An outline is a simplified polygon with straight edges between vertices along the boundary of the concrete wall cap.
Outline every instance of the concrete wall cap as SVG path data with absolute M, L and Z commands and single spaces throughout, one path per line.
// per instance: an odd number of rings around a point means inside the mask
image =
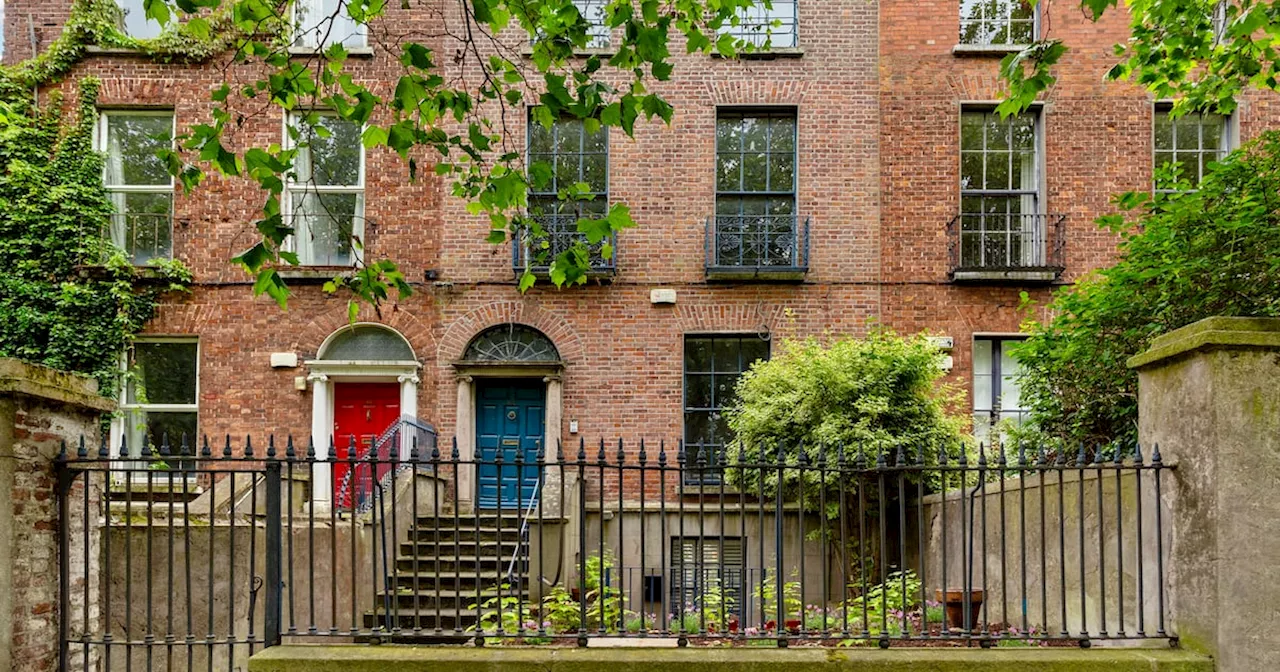
M 75 405 L 103 412 L 114 410 L 116 406 L 115 402 L 98 394 L 98 381 L 88 377 L 10 358 L 0 358 L 0 396 L 25 395 Z
M 1280 318 L 1230 317 L 1210 317 L 1170 332 L 1155 339 L 1148 350 L 1129 359 L 1127 363 L 1129 368 L 1140 369 L 1203 350 L 1220 349 L 1280 349 Z
M 1150 671 L 1212 672 L 1213 659 L 1187 651 L 1146 649 L 1051 649 L 984 650 L 960 648 L 900 648 L 896 650 L 807 648 L 776 649 L 748 648 L 640 648 L 496 647 L 474 648 L 418 646 L 288 645 L 268 648 L 249 659 L 249 672 L 340 671 L 438 670 L 445 669 L 481 672 L 498 669 L 537 672 L 580 672 L 584 670 L 613 669 L 619 672 L 664 671 L 676 672 L 696 668 L 741 672 L 778 672 L 814 670 L 845 670 L 897 672 L 911 668 L 940 672 L 980 670 L 1091 672 Z

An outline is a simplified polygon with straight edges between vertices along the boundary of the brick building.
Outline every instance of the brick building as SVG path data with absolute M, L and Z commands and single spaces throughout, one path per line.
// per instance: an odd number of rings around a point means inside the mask
M 313 158 L 325 184 L 299 187 L 289 201 L 313 240 L 298 249 L 312 267 L 291 272 L 294 292 L 287 312 L 251 295 L 249 279 L 227 261 L 253 239 L 252 219 L 263 197 L 252 183 L 214 178 L 189 196 L 129 154 L 169 127 L 179 133 L 210 118 L 209 93 L 225 79 L 247 80 L 252 70 L 215 60 L 201 65 L 165 64 L 119 49 L 92 49 L 66 80 L 94 75 L 102 79 L 100 146 L 108 155 L 108 183 L 123 213 L 112 233 L 140 262 L 154 255 L 179 257 L 195 271 L 193 292 L 164 305 L 130 357 L 152 389 L 122 400 L 134 423 L 119 422 L 115 434 L 142 431 L 364 436 L 404 414 L 430 421 L 445 441 L 457 437 L 464 453 L 513 437 L 524 446 L 616 438 L 716 446 L 725 439 L 718 412 L 736 374 L 783 336 L 864 333 L 874 321 L 906 334 L 924 330 L 951 339 L 951 381 L 967 389 L 980 433 L 996 414 L 1020 413 L 1003 342 L 1019 332 L 1021 291 L 1043 303 L 1052 288 L 1107 262 L 1116 241 L 1093 225 L 1113 194 L 1151 185 L 1153 163 L 1174 158 L 1193 167 L 1273 123 L 1273 100 L 1251 94 L 1230 119 L 1205 114 L 1170 126 L 1158 102 L 1136 87 L 1103 81 L 1113 44 L 1127 35 L 1127 17 L 1115 11 L 1095 25 L 1072 3 L 1045 2 L 1034 14 L 1014 3 L 961 0 L 774 0 L 781 26 L 770 50 L 749 59 L 678 55 L 673 80 L 654 85 L 678 110 L 672 124 L 641 123 L 634 136 L 591 137 L 569 124 L 530 134 L 516 114 L 509 140 L 538 150 L 594 187 L 600 202 L 627 202 L 640 226 L 617 235 L 615 256 L 587 286 L 517 292 L 513 264 L 522 250 L 484 242 L 488 227 L 432 175 L 410 183 L 406 164 L 387 150 L 362 151 L 351 133 L 338 132 Z M 366 308 L 352 332 L 344 300 L 324 295 L 318 283 L 352 258 L 325 230 L 353 226 L 371 257 L 390 256 L 412 282 L 416 294 L 376 313 Z M 990 112 L 1001 96 L 998 57 L 1039 31 L 1071 45 L 1055 87 L 1023 118 L 1001 121 Z M 346 34 L 355 75 L 389 95 L 400 67 L 386 44 L 394 34 L 433 34 L 432 26 L 459 20 L 451 3 L 393 3 L 367 36 Z M 8 0 L 5 62 L 20 60 L 57 37 L 71 1 Z M 282 118 L 258 115 L 228 138 L 236 146 L 286 141 Z M 145 38 L 156 29 L 141 19 L 141 0 L 123 0 L 126 30 Z M 490 412 L 499 406 L 518 410 L 518 427 L 500 428 Z M 345 150 L 358 156 L 357 168 L 325 167 Z M 322 200 L 341 213 L 315 214 Z

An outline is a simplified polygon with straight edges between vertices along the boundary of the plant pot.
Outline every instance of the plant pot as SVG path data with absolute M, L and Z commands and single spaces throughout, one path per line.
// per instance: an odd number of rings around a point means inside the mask
M 943 604 L 948 627 L 953 630 L 963 630 L 965 626 L 964 613 L 966 591 L 962 588 L 949 589 L 936 589 L 935 593 L 937 601 Z M 980 588 L 973 588 L 969 593 L 969 617 L 968 624 L 970 630 L 977 629 L 985 592 Z

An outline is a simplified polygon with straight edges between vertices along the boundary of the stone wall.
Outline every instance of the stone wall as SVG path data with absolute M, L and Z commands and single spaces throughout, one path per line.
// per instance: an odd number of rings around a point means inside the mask
M 1170 488 L 1164 494 L 1173 514 L 1170 559 L 1170 605 L 1175 625 L 1184 645 L 1215 654 L 1220 672 L 1248 672 L 1273 668 L 1280 657 L 1280 643 L 1273 630 L 1280 614 L 1280 587 L 1275 580 L 1277 561 L 1280 556 L 1280 500 L 1275 493 L 1280 479 L 1280 319 L 1210 318 L 1159 337 L 1148 352 L 1129 361 L 1139 374 L 1140 437 L 1145 443 L 1158 443 L 1163 454 L 1180 463 Z
M 59 477 L 53 465 L 64 441 L 71 442 L 70 450 L 75 450 L 75 437 L 83 436 L 90 445 L 96 444 L 100 414 L 113 405 L 97 395 L 96 381 L 8 359 L 0 361 L 0 668 L 20 672 L 40 672 L 57 669 L 62 619 L 74 634 L 83 630 L 86 614 L 90 624 L 99 619 L 95 550 L 97 546 L 96 523 L 102 480 L 83 476 L 70 485 L 68 498 L 89 504 L 74 511 L 60 524 L 68 543 L 66 558 L 60 554 L 58 500 Z M 60 614 L 59 567 L 65 561 L 72 581 L 65 599 L 69 613 Z
M 922 507 L 908 510 L 908 566 L 923 577 L 927 600 L 935 600 L 939 588 L 959 590 L 968 585 L 984 592 L 981 622 L 1057 634 L 1064 631 L 1077 635 L 1086 632 L 1092 637 L 1155 636 L 1161 628 L 1159 601 L 1161 587 L 1157 561 L 1155 471 L 1143 471 L 1140 485 L 1133 470 L 1093 472 L 1066 471 L 1054 473 L 993 481 L 971 498 L 972 488 L 925 497 Z M 1170 516 L 1162 512 L 1166 549 Z M 917 548 L 916 537 L 924 541 L 923 563 Z M 1165 469 L 1162 483 L 1167 486 L 1173 476 Z M 1137 535 L 1141 508 L 1142 536 Z
M 243 670 L 253 652 L 261 649 L 264 630 L 266 539 L 265 506 L 260 503 L 252 516 L 250 497 L 262 498 L 262 482 L 251 492 L 241 489 L 234 522 L 227 511 L 184 517 L 182 504 L 175 505 L 172 518 L 168 504 L 136 505 L 130 513 L 116 502 L 110 524 L 103 530 L 100 598 L 106 619 L 95 636 L 110 635 L 115 642 L 173 641 L 175 646 L 131 647 L 121 644 L 95 649 L 105 671 L 164 669 L 200 669 Z M 327 511 L 313 517 L 303 508 L 282 520 L 281 573 L 283 584 L 281 633 L 293 641 L 306 641 L 306 635 L 366 628 L 364 614 L 373 608 L 383 572 L 382 529 L 385 521 L 388 557 L 393 560 L 412 523 L 409 473 L 402 473 L 397 481 L 396 512 L 393 526 L 389 497 L 376 527 L 369 515 L 331 517 Z M 418 474 L 419 515 L 430 515 L 440 481 L 430 474 Z M 251 632 L 256 645 L 247 644 Z

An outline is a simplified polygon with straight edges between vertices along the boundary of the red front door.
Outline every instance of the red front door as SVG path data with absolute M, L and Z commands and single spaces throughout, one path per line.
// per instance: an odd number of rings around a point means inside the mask
M 372 475 L 369 463 L 357 464 L 353 472 L 349 459 L 350 446 L 355 445 L 355 459 L 359 460 L 367 456 L 376 439 L 398 419 L 400 414 L 399 384 L 393 383 L 336 383 L 334 387 L 334 432 L 338 461 L 334 466 L 334 501 L 340 508 L 350 508 L 361 503 L 369 494 L 372 483 Z M 376 478 L 381 479 L 391 467 L 383 461 L 377 465 Z M 398 446 L 382 448 L 376 459 L 390 459 L 390 450 L 398 450 Z

